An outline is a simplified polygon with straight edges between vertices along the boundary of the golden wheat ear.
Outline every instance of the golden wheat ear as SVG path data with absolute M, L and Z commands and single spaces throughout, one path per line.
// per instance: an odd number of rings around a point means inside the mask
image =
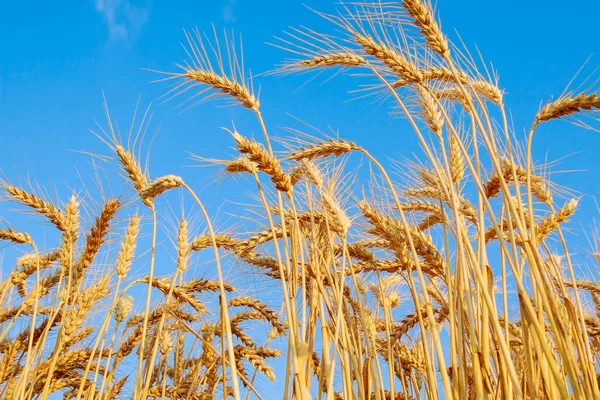
M 124 178 L 130 181 L 136 193 L 146 206 L 151 206 L 156 197 L 168 190 L 182 185 L 181 179 L 173 175 L 168 175 L 151 181 L 148 169 L 150 147 L 147 147 L 145 156 L 141 155 L 144 150 L 144 142 L 147 136 L 153 115 L 151 103 L 140 113 L 140 98 L 138 98 L 131 120 L 129 129 L 124 138 L 118 123 L 111 115 L 106 98 L 104 98 L 104 108 L 106 121 L 104 126 L 97 122 L 95 130 L 89 130 L 113 152 L 114 158 L 122 171 Z
M 449 57 L 450 53 L 447 40 L 441 31 L 434 17 L 428 4 L 420 0 L 403 0 L 402 3 L 407 12 L 414 20 L 415 25 L 420 29 L 429 47 L 443 58 Z
M 191 32 L 185 32 L 186 39 L 188 44 L 184 48 L 188 58 L 183 64 L 177 64 L 181 72 L 149 71 L 168 76 L 155 82 L 176 80 L 176 82 L 172 88 L 162 96 L 165 102 L 173 99 L 193 89 L 199 89 L 179 106 L 186 105 L 186 110 L 204 101 L 217 97 L 233 100 L 233 104 L 238 104 L 255 112 L 259 111 L 260 103 L 258 97 L 253 88 L 252 80 L 245 75 L 241 42 L 238 49 L 233 32 L 229 37 L 224 31 L 224 38 L 221 43 L 215 30 L 213 42 L 209 41 L 207 35 L 196 29 Z M 224 50 L 220 49 L 223 44 Z
M 293 28 L 289 31 L 284 31 L 282 37 L 275 37 L 277 43 L 268 43 L 271 45 L 294 55 L 294 58 L 287 59 L 276 67 L 279 67 L 268 74 L 285 74 L 302 72 L 317 71 L 334 67 L 347 68 L 354 68 L 365 64 L 364 58 L 350 49 L 340 44 L 337 38 L 304 27 L 301 29 Z
M 255 163 L 259 170 L 271 176 L 271 180 L 275 186 L 277 190 L 287 193 L 291 192 L 293 188 L 290 176 L 284 172 L 279 160 L 268 152 L 262 145 L 254 140 L 249 139 L 235 131 L 230 132 L 236 142 L 239 152 L 244 155 L 247 155 L 249 160 Z
M 545 104 L 536 115 L 532 127 L 533 128 L 540 124 L 551 120 L 564 118 L 572 115 L 588 111 L 597 112 L 600 108 L 600 92 L 587 93 L 585 92 L 577 95 L 565 95 L 554 101 Z
M 53 224 L 61 231 L 66 232 L 68 228 L 66 218 L 63 212 L 58 207 L 51 203 L 32 193 L 26 191 L 15 186 L 5 183 L 1 183 L 3 187 L 9 195 L 11 199 L 34 210 L 48 218 L 52 224 Z
M 17 231 L 11 228 L 5 229 L 0 229 L 0 241 L 8 241 L 17 244 L 26 244 L 33 245 L 33 241 L 29 234 Z
M 78 280 L 83 279 L 87 269 L 93 262 L 107 239 L 111 225 L 121 205 L 119 199 L 109 199 L 103 206 L 101 212 L 96 219 L 94 224 L 90 231 L 85 238 L 85 245 L 78 261 L 75 272 L 75 276 Z

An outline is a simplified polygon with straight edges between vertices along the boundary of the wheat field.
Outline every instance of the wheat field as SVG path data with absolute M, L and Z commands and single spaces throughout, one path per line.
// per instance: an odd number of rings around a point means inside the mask
M 424 0 L 406 1 L 340 4 L 337 14 L 318 14 L 329 22 L 334 33 L 320 33 L 304 27 L 285 33 L 273 44 L 288 57 L 270 73 L 277 75 L 343 73 L 355 80 L 359 95 L 372 96 L 391 105 L 391 113 L 409 123 L 425 158 L 404 163 L 400 175 L 359 144 L 334 135 L 313 135 L 292 127 L 277 136 L 262 112 L 259 93 L 244 65 L 252 61 L 232 37 L 187 31 L 185 56 L 177 71 L 151 71 L 158 84 L 165 86 L 164 102 L 182 105 L 191 113 L 199 101 L 240 107 L 261 126 L 256 138 L 230 123 L 223 128 L 237 154 L 230 159 L 215 159 L 209 154 L 192 155 L 193 162 L 208 166 L 252 195 L 231 199 L 240 209 L 235 223 L 226 225 L 204 205 L 215 196 L 174 173 L 157 177 L 142 150 L 149 110 L 137 109 L 130 128 L 121 129 L 106 106 L 106 118 L 92 130 L 101 145 L 93 151 L 101 169 L 112 169 L 110 190 L 87 190 L 59 200 L 42 189 L 44 182 L 19 186 L 9 177 L 0 182 L 3 201 L 12 205 L 12 215 L 3 215 L 0 239 L 14 257 L 2 257 L 0 328 L 0 397 L 4 399 L 274 399 L 599 399 L 600 283 L 580 279 L 580 268 L 564 229 L 577 210 L 579 199 L 551 181 L 532 156 L 535 133 L 543 126 L 565 120 L 581 124 L 600 109 L 600 93 L 592 87 L 566 91 L 539 108 L 521 141 L 510 121 L 495 74 L 445 37 L 430 4 Z M 52 232 L 38 238 L 19 223 L 24 215 Z M 589 254 L 600 266 L 600 254 L 590 247 Z M 181 212 L 170 210 L 177 201 L 184 206 Z

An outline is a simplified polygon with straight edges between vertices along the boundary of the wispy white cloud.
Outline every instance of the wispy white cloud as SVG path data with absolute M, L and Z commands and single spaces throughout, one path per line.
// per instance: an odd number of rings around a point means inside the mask
M 133 5 L 130 0 L 95 0 L 96 10 L 102 14 L 108 29 L 109 37 L 109 42 L 124 41 L 131 41 L 138 35 L 143 25 L 147 22 L 148 16 L 148 6 Z
M 222 16 L 225 23 L 235 23 L 236 19 L 234 11 L 235 11 L 236 0 L 227 0 L 225 5 L 223 6 L 222 11 Z

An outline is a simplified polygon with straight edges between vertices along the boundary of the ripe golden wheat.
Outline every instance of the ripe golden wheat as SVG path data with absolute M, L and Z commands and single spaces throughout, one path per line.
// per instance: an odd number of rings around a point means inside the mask
M 420 143 L 423 156 L 394 183 L 386 167 L 359 144 L 339 138 L 310 138 L 305 134 L 281 139 L 287 150 L 275 151 L 260 102 L 233 43 L 225 43 L 227 60 L 214 59 L 201 33 L 187 34 L 190 60 L 165 79 L 177 81 L 171 97 L 198 89 L 192 98 L 226 98 L 257 118 L 264 139 L 258 141 L 229 130 L 238 155 L 229 161 L 195 157 L 221 168 L 221 177 L 234 176 L 254 191 L 251 217 L 238 220 L 255 222 L 248 232 L 241 222 L 217 231 L 202 201 L 214 193 L 193 190 L 180 176 L 169 174 L 154 179 L 134 149 L 126 147 L 109 116 L 105 140 L 126 182 L 110 182 L 112 188 L 122 187 L 123 196 L 97 199 L 75 193 L 65 201 L 51 201 L 35 191 L 1 182 L 6 199 L 38 215 L 48 237 L 11 226 L 0 228 L 0 242 L 24 250 L 15 260 L 3 259 L 0 319 L 0 399 L 48 399 L 53 398 L 103 400 L 123 398 L 146 399 L 278 398 L 311 399 L 600 399 L 598 378 L 600 343 L 600 283 L 582 279 L 580 264 L 569 247 L 564 227 L 577 211 L 578 198 L 557 202 L 562 194 L 534 164 L 531 155 L 533 133 L 552 120 L 599 112 L 600 94 L 592 89 L 564 95 L 542 107 L 533 119 L 525 153 L 508 127 L 502 91 L 495 80 L 480 74 L 445 37 L 429 3 L 422 0 L 406 0 L 396 3 L 351 3 L 337 14 L 324 16 L 338 28 L 338 37 L 298 28 L 278 45 L 299 56 L 279 68 L 286 73 L 341 69 L 352 80 L 375 79 L 375 87 L 408 121 Z M 173 223 L 161 207 L 176 195 L 187 200 L 180 219 Z M 361 159 L 371 178 L 363 179 L 352 160 Z M 600 263 L 597 248 L 590 254 Z

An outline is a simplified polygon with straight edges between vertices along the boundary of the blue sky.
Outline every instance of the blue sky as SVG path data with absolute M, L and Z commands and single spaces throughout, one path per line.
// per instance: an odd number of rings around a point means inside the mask
M 193 164 L 186 152 L 223 158 L 233 154 L 231 138 L 219 128 L 235 122 L 241 133 L 260 136 L 258 126 L 248 118 L 248 111 L 233 107 L 217 108 L 215 103 L 202 104 L 182 114 L 176 109 L 177 101 L 161 105 L 158 97 L 165 93 L 165 85 L 149 83 L 158 76 L 144 69 L 175 70 L 174 63 L 186 59 L 180 43 L 184 41 L 183 29 L 211 30 L 211 24 L 243 33 L 245 64 L 255 74 L 267 71 L 289 55 L 266 44 L 288 27 L 304 25 L 330 33 L 333 28 L 297 1 L 287 0 L 149 1 L 119 0 L 7 2 L 0 14 L 0 158 L 0 176 L 14 182 L 24 181 L 27 173 L 44 187 L 52 185 L 65 201 L 73 187 L 78 188 L 94 173 L 84 152 L 108 154 L 108 149 L 87 130 L 95 126 L 94 119 L 104 123 L 102 91 L 106 94 L 110 110 L 124 128 L 128 125 L 139 94 L 142 106 L 154 101 L 153 127 L 161 126 L 152 146 L 150 167 L 153 177 L 169 173 L 181 174 L 199 193 L 214 213 L 235 189 L 225 187 L 220 194 L 207 190 L 214 175 L 207 169 L 181 168 Z M 528 0 L 483 1 L 479 0 L 440 0 L 438 6 L 444 31 L 455 40 L 458 33 L 472 53 L 477 45 L 486 61 L 492 63 L 500 76 L 500 86 L 506 90 L 505 101 L 513 119 L 517 136 L 522 138 L 541 102 L 559 93 L 589 57 L 600 52 L 600 26 L 597 22 L 600 4 L 597 0 L 580 0 L 567 7 L 563 1 Z M 254 84 L 261 87 L 262 110 L 273 134 L 277 134 L 282 126 L 301 128 L 290 114 L 325 131 L 331 126 L 344 138 L 358 142 L 378 157 L 407 157 L 418 151 L 416 139 L 402 121 L 391 121 L 384 108 L 376 109 L 371 100 L 347 101 L 356 82 L 345 76 L 325 83 L 319 78 L 304 86 L 307 76 L 279 77 L 258 77 Z M 569 174 L 555 174 L 556 181 L 589 195 L 582 202 L 582 210 L 575 223 L 589 231 L 591 219 L 599 216 L 593 197 L 600 197 L 599 133 L 586 131 L 561 122 L 540 128 L 534 143 L 536 160 L 562 160 L 555 170 L 579 170 Z M 306 5 L 320 10 L 333 11 L 333 0 L 305 0 Z M 600 62 L 595 55 L 585 71 L 589 75 Z M 586 247 L 588 239 L 580 233 L 577 251 Z M 110 189 L 117 195 L 124 189 L 117 184 Z

